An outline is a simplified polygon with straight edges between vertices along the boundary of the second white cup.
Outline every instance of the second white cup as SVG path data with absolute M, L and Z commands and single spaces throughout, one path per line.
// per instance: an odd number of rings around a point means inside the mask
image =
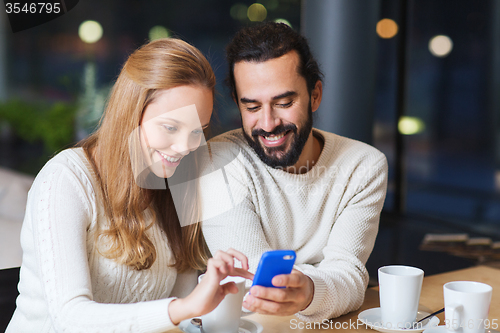
M 380 304 L 381 310 L 381 320 L 384 327 L 390 329 L 394 329 L 411 328 L 416 319 L 424 272 L 424 271 L 418 268 L 407 266 L 393 265 L 379 268 L 378 272 Z
M 488 319 L 489 308 L 492 295 L 492 287 L 484 283 L 469 281 L 455 281 L 447 283 L 443 286 L 445 309 L 445 324 L 450 332 L 475 333 L 483 333 L 486 325 L 490 327 Z
M 201 315 L 202 323 L 202 328 L 204 333 L 233 333 L 238 332 L 239 325 L 242 312 L 242 305 L 245 292 L 245 278 L 229 276 L 220 282 L 221 285 L 225 284 L 229 282 L 234 282 L 238 288 L 238 294 L 227 294 L 218 306 L 211 312 L 202 316 Z M 200 282 L 204 275 L 200 275 L 199 280 Z

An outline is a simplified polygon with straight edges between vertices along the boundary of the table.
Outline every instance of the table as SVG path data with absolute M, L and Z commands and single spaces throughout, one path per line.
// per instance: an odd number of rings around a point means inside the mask
M 420 300 L 420 310 L 431 312 L 441 309 L 444 305 L 443 292 L 443 286 L 446 282 L 464 280 L 476 281 L 486 283 L 493 287 L 493 292 L 489 316 L 489 320 L 496 319 L 500 321 L 500 269 L 483 266 L 477 266 L 470 268 L 424 277 Z M 332 329 L 320 329 L 318 323 L 315 329 L 306 327 L 306 323 L 299 320 L 294 316 L 287 316 L 285 317 L 254 314 L 246 317 L 263 325 L 264 329 L 264 333 L 296 333 L 332 332 L 338 330 Z M 344 323 L 357 322 L 358 314 L 364 310 L 379 306 L 378 287 L 371 288 L 366 291 L 365 300 L 360 309 L 335 319 L 330 326 L 335 324 L 340 325 Z M 373 333 L 377 332 L 368 328 L 363 325 L 359 325 L 355 329 L 349 328 L 340 330 L 343 332 L 369 332 Z M 442 326 L 444 323 L 444 312 L 438 315 Z M 168 332 L 182 332 L 178 328 Z

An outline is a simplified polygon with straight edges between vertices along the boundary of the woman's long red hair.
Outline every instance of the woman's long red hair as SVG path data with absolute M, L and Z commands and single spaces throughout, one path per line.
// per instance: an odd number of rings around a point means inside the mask
M 99 128 L 95 133 L 81 143 L 98 176 L 106 215 L 110 224 L 102 227 L 98 235 L 97 241 L 104 241 L 105 247 L 100 250 L 103 255 L 139 270 L 150 268 L 156 258 L 156 248 L 144 232 L 149 228 L 144 215 L 144 207 L 150 207 L 154 217 L 153 221 L 160 223 L 168 238 L 169 244 L 175 259 L 174 267 L 181 272 L 191 268 L 200 269 L 204 267 L 208 252 L 198 222 L 181 228 L 170 191 L 166 190 L 150 190 L 139 187 L 134 180 L 129 147 L 129 136 L 140 124 L 144 110 L 154 99 L 158 91 L 184 85 L 197 85 L 214 91 L 215 83 L 215 76 L 209 63 L 199 50 L 187 43 L 178 39 L 168 38 L 153 41 L 136 50 L 126 61 L 114 86 Z

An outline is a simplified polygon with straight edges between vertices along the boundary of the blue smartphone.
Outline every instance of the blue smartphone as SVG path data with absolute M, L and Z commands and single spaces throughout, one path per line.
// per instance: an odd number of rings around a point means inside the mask
M 290 274 L 293 268 L 294 262 L 295 264 L 296 255 L 295 251 L 291 250 L 275 250 L 266 252 L 262 255 L 256 272 L 253 281 L 252 286 L 257 285 L 267 287 L 275 287 L 271 282 L 274 276 L 284 274 Z

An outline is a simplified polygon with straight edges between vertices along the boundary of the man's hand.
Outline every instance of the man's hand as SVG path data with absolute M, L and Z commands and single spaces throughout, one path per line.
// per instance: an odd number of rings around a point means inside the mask
M 243 305 L 248 310 L 262 314 L 268 314 L 284 316 L 291 315 L 307 308 L 313 299 L 314 291 L 314 285 L 311 279 L 299 271 L 294 269 L 291 274 L 275 276 L 272 281 L 273 285 L 277 287 L 287 287 L 285 288 L 268 288 L 260 286 L 254 286 L 250 289 L 250 293 L 246 298 Z

